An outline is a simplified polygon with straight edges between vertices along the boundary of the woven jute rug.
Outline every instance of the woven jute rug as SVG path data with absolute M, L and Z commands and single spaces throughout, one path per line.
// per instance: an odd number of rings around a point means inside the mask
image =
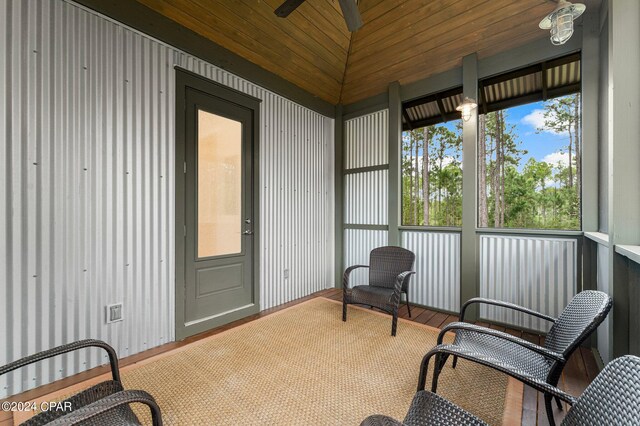
M 391 318 L 367 309 L 349 306 L 347 323 L 341 321 L 341 304 L 328 299 L 316 298 L 123 369 L 122 377 L 126 389 L 144 389 L 155 397 L 161 409 L 164 422 L 170 425 L 299 425 L 358 425 L 369 414 L 386 414 L 402 420 L 415 393 L 421 359 L 436 343 L 438 329 L 399 319 L 397 337 L 390 337 Z M 456 369 L 444 367 L 437 392 L 491 424 L 511 423 L 517 413 L 505 412 L 506 400 L 522 401 L 522 388 L 512 385 L 506 375 L 461 359 Z M 146 410 L 136 408 L 136 412 L 148 422 Z

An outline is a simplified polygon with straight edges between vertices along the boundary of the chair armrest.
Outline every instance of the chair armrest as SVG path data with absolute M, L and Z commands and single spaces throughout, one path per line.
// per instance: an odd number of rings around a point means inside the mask
M 524 376 L 519 378 L 526 384 L 541 392 L 557 397 L 571 405 L 575 405 L 577 398 L 565 392 L 554 386 L 544 382 L 536 380 L 531 380 Z
M 144 391 L 136 390 L 126 390 L 115 393 L 67 414 L 47 424 L 54 426 L 72 425 L 80 423 L 98 415 L 105 413 L 122 405 L 134 403 L 141 403 L 148 406 L 152 415 L 152 422 L 154 426 L 162 426 L 162 421 L 160 409 L 155 400 L 151 395 Z
M 464 321 L 465 312 L 468 306 L 472 304 L 487 304 L 506 308 L 514 310 L 540 318 L 554 323 L 557 319 L 528 308 L 523 307 L 519 305 L 507 302 L 500 301 L 486 298 L 477 297 L 469 300 L 462 306 L 460 317 L 460 321 Z
M 410 276 L 415 274 L 417 272 L 413 271 L 404 271 L 397 276 L 394 288 L 394 291 L 399 295 L 401 291 L 403 285 L 405 281 L 407 281 L 410 277 Z
M 552 360 L 561 362 L 565 362 L 563 355 L 552 351 L 548 349 L 532 343 L 528 341 L 500 331 L 472 324 L 461 322 L 455 322 L 449 324 L 442 329 L 438 337 L 437 343 L 438 345 L 442 344 L 443 337 L 447 332 L 455 330 L 464 330 L 487 335 L 505 340 L 521 346 Z
M 349 288 L 349 278 L 352 271 L 359 268 L 369 268 L 369 266 L 367 265 L 354 265 L 347 268 L 346 269 L 343 276 L 343 290 Z
M 80 349 L 90 347 L 98 347 L 103 349 L 108 353 L 111 370 L 114 381 L 121 382 L 119 372 L 117 355 L 114 349 L 109 345 L 103 341 L 91 339 L 87 339 L 60 346 L 31 355 L 8 364 L 0 368 L 0 376 L 17 369 L 36 362 Z

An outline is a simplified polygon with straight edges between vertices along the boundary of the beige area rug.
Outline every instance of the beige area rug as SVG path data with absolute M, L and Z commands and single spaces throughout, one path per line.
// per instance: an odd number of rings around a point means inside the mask
M 390 337 L 391 317 L 370 310 L 349 306 L 347 323 L 341 321 L 341 304 L 328 299 L 316 298 L 202 340 L 198 342 L 125 368 L 122 375 L 125 388 L 146 390 L 154 396 L 161 408 L 164 422 L 170 425 L 215 425 L 219 424 L 242 425 L 358 425 L 369 414 L 386 414 L 402 420 L 415 393 L 421 359 L 436 342 L 438 329 L 404 320 L 399 320 L 397 337 Z M 505 400 L 522 400 L 522 388 L 509 383 L 507 376 L 481 366 L 461 360 L 456 369 L 444 368 L 439 383 L 439 393 L 491 424 L 512 423 L 514 414 L 505 413 Z M 142 418 L 149 417 L 144 410 L 135 409 Z

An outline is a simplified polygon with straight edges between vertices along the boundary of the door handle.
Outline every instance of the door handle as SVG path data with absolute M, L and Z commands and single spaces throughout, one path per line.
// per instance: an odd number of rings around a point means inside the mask
M 245 230 L 243 233 L 243 235 L 253 235 L 253 231 L 249 230 Z

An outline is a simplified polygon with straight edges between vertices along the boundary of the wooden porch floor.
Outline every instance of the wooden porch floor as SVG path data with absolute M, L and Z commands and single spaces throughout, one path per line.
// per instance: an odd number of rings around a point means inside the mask
M 167 351 L 190 344 L 199 340 L 254 320 L 280 310 L 317 297 L 324 297 L 340 301 L 342 297 L 342 289 L 327 289 L 225 325 L 191 337 L 179 342 L 172 342 L 120 360 L 120 367 L 132 364 Z M 598 367 L 592 352 L 586 348 L 580 348 L 570 359 L 565 369 L 559 386 L 569 393 L 576 396 L 580 395 L 599 372 Z M 82 382 L 107 372 L 109 368 L 102 366 L 12 397 L 8 401 L 29 401 L 46 395 L 56 391 Z M 548 425 L 542 395 L 533 389 L 525 386 L 523 395 L 522 414 L 522 425 Z M 457 316 L 431 310 L 416 306 L 412 306 L 412 318 L 409 318 L 407 308 L 404 304 L 399 311 L 399 317 L 442 329 L 447 324 L 458 320 Z M 524 333 L 516 330 L 477 321 L 477 324 L 494 328 L 525 339 L 538 344 L 543 344 L 544 338 L 536 334 Z M 0 426 L 13 425 L 11 413 L 7 412 L 0 412 Z M 556 412 L 556 422 L 558 425 L 565 414 Z

